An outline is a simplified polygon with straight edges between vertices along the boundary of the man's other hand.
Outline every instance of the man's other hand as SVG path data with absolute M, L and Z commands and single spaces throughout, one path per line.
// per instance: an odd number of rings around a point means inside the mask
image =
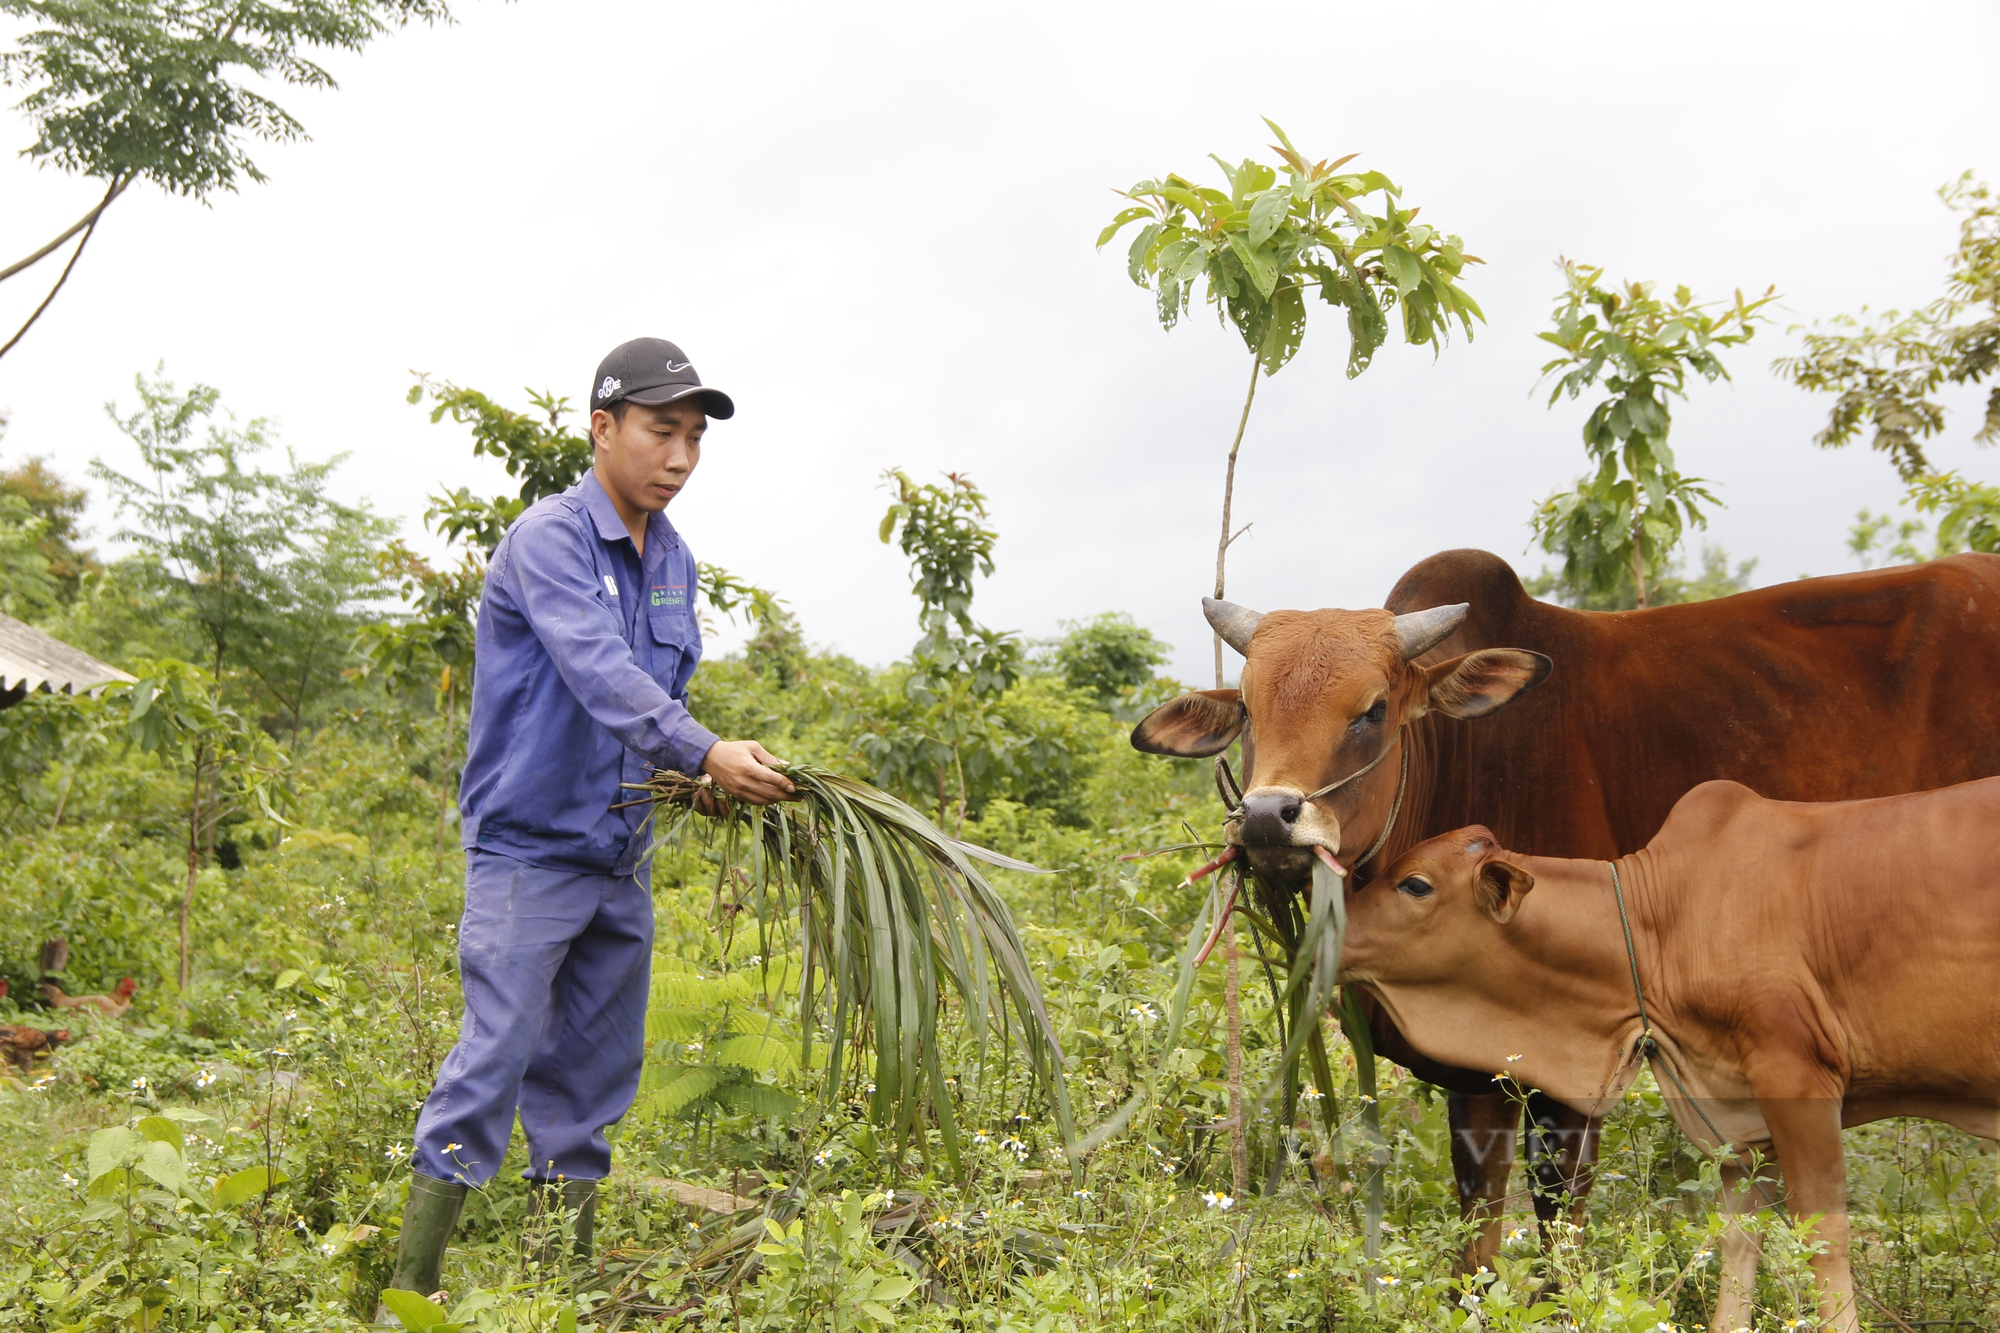
M 755 741 L 719 741 L 709 749 L 703 761 L 702 771 L 729 795 L 754 805 L 766 805 L 795 794 L 794 784 L 775 768 L 779 761 Z

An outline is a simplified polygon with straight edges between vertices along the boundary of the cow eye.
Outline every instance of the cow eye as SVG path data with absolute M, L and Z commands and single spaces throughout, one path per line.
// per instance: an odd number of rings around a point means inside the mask
M 1427 897 L 1434 891 L 1434 886 L 1422 876 L 1412 875 L 1399 882 L 1396 886 L 1399 892 L 1418 899 Z
M 1356 729 L 1365 724 L 1373 724 L 1380 723 L 1386 714 L 1386 699 L 1379 699 L 1352 724 Z

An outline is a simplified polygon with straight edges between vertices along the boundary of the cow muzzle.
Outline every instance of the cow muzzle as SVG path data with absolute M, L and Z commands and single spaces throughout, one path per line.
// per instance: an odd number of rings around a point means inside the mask
M 1313 802 L 1307 801 L 1302 789 L 1269 786 L 1254 788 L 1244 795 L 1240 811 L 1227 831 L 1230 841 L 1249 849 L 1322 846 L 1337 854 L 1341 837 L 1338 821 Z

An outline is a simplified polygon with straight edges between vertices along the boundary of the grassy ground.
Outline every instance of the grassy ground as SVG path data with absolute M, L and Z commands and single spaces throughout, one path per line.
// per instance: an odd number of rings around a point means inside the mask
M 1498 1271 L 1467 1283 L 1453 1269 L 1464 1239 L 1452 1193 L 1442 1098 L 1382 1065 L 1384 1224 L 1372 1247 L 1362 1225 L 1370 1144 L 1351 1052 L 1334 1037 L 1338 1142 L 1307 1104 L 1286 1134 L 1268 1116 L 1255 1127 L 1251 1189 L 1233 1198 L 1226 1145 L 1219 963 L 1201 976 L 1179 1044 L 1162 1050 L 1175 958 L 1199 897 L 1176 886 L 1192 857 L 1120 863 L 1115 854 L 1182 840 L 1181 820 L 1213 822 L 1202 773 L 1133 755 L 1112 719 L 1053 692 L 1039 706 L 1082 755 L 1057 794 L 987 801 L 966 836 L 1060 871 L 1042 879 L 1001 875 L 1067 1049 L 1080 1122 L 1094 1125 L 1141 1086 L 1154 1096 L 1129 1129 L 1073 1173 L 1038 1094 L 998 1039 L 982 1054 L 960 1034 L 943 1054 L 968 1151 L 953 1173 L 934 1133 L 891 1143 L 861 1115 L 866 1066 L 824 1103 L 817 1070 L 798 1068 L 785 946 L 761 939 L 695 847 L 664 854 L 655 874 L 660 944 L 646 1091 L 616 1136 L 592 1268 L 580 1274 L 537 1267 L 517 1159 L 474 1199 L 444 1272 L 453 1321 L 490 1329 L 631 1328 L 1294 1329 L 1695 1329 L 1715 1284 L 1714 1180 L 1643 1086 L 1609 1123 L 1589 1224 L 1546 1247 L 1517 1195 Z M 0 855 L 0 1021 L 56 1025 L 30 998 L 40 941 L 67 937 L 71 993 L 103 991 L 128 974 L 142 989 L 125 1018 L 67 1018 L 77 1039 L 0 1088 L 0 1330 L 347 1329 L 368 1316 L 395 1254 L 414 1116 L 458 1023 L 454 947 L 461 861 L 436 835 L 437 795 L 402 754 L 404 739 L 360 726 L 330 727 L 314 741 L 295 829 L 280 847 L 271 826 L 245 822 L 195 885 L 193 984 L 177 994 L 174 924 L 185 882 L 171 781 L 141 761 L 105 762 L 59 820 L 19 818 Z M 1865 1325 L 1882 1328 L 2000 1327 L 2000 1199 L 1991 1150 L 1944 1126 L 1895 1121 L 1849 1133 Z M 1796 1236 L 1770 1220 L 1759 1327 L 1803 1327 L 1811 1297 Z M 1246 1082 L 1263 1087 L 1276 1034 L 1264 974 L 1245 961 Z M 867 772 L 847 739 L 797 730 L 792 753 Z M 719 668 L 718 702 L 749 716 L 769 700 Z
M 665 1110 L 650 1098 L 621 1129 L 599 1226 L 599 1267 L 583 1276 L 541 1271 L 524 1256 L 525 1197 L 515 1161 L 474 1201 L 445 1273 L 457 1316 L 491 1328 L 553 1328 L 565 1307 L 608 1325 L 670 1320 L 709 1327 L 1242 1328 L 1459 1328 L 1478 1310 L 1484 1328 L 1694 1328 L 1714 1290 L 1712 1178 L 1644 1090 L 1610 1124 L 1590 1224 L 1550 1253 L 1517 1197 L 1499 1273 L 1468 1286 L 1451 1264 L 1463 1240 L 1450 1192 L 1442 1101 L 1417 1082 L 1390 1077 L 1382 1090 L 1388 1208 L 1377 1254 L 1367 1254 L 1359 1204 L 1366 1151 L 1350 1052 L 1337 1045 L 1342 1143 L 1300 1118 L 1300 1152 L 1277 1154 L 1274 1126 L 1261 1127 L 1252 1195 L 1229 1200 L 1227 1155 L 1210 1125 L 1224 1105 L 1215 977 L 1204 978 L 1180 1049 L 1156 1049 L 1171 981 L 1170 943 L 1135 884 L 1123 910 L 1091 911 L 1024 880 L 1018 903 L 1066 1044 L 1084 1120 L 1096 1120 L 1149 1078 L 1157 1078 L 1155 1106 L 1072 1177 L 1039 1100 L 996 1050 L 951 1052 L 961 1122 L 973 1137 L 962 1177 L 947 1170 L 935 1138 L 892 1145 L 860 1118 L 858 1085 L 828 1109 L 814 1104 L 815 1075 L 780 1063 L 752 1076 L 800 1100 L 790 1117 L 733 1112 L 716 1100 Z M 346 1328 L 364 1314 L 393 1254 L 413 1115 L 456 1028 L 451 942 L 457 888 L 451 857 L 330 843 L 249 859 L 200 904 L 204 962 L 186 1001 L 152 985 L 126 1019 L 77 1022 L 78 1040 L 0 1093 L 0 1169 L 9 1208 L 0 1220 L 0 1328 Z M 1992 1154 L 1943 1127 L 1900 1121 L 1850 1134 L 1865 1288 L 1912 1327 L 1994 1327 L 1999 1215 Z M 136 887 L 153 879 L 109 829 L 17 842 L 8 887 L 15 923 L 67 893 L 77 955 L 100 947 L 91 927 L 164 909 Z M 724 948 L 706 920 L 713 898 L 696 865 L 665 864 L 661 876 L 662 974 L 744 979 L 712 1008 L 716 1032 L 787 998 L 746 931 Z M 1771 1329 L 1804 1316 L 1808 1289 L 1790 1232 L 1774 1223 L 1762 1300 Z M 1267 997 L 1247 985 L 1253 1088 L 1271 1060 Z M 702 1061 L 702 1042 L 662 1041 L 653 1059 L 667 1070 Z M 106 968 L 171 973 L 129 953 Z M 118 1167 L 116 1128 L 134 1127 Z

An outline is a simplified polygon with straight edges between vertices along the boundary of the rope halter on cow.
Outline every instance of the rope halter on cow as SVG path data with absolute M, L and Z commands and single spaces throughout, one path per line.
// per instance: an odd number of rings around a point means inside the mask
M 1384 761 L 1392 749 L 1401 748 L 1401 758 L 1398 785 L 1389 815 L 1378 835 L 1367 851 L 1354 861 L 1352 868 L 1358 869 L 1376 855 L 1386 844 L 1398 820 L 1407 788 L 1409 772 L 1408 747 L 1402 745 L 1404 724 L 1400 724 L 1393 738 L 1373 759 L 1354 772 L 1302 797 L 1301 805 L 1329 795 L 1360 779 Z M 1225 821 L 1235 819 L 1242 811 L 1243 796 L 1225 756 L 1217 756 L 1217 784 L 1225 809 Z M 1192 878 L 1198 878 L 1209 872 L 1205 869 Z M 1230 792 L 1235 792 L 1234 802 L 1230 798 Z
M 1321 798 L 1361 778 L 1381 763 L 1393 747 L 1401 750 L 1399 781 L 1387 820 L 1368 850 L 1352 863 L 1355 871 L 1372 859 L 1386 844 L 1398 820 L 1406 792 L 1409 774 L 1408 746 L 1402 744 L 1402 726 L 1378 755 L 1357 771 L 1302 798 L 1302 803 Z M 1227 892 L 1226 899 L 1194 961 L 1197 967 L 1206 961 L 1236 909 L 1241 886 L 1240 870 Z M 1242 795 L 1224 756 L 1217 756 L 1217 786 L 1223 799 L 1227 818 L 1233 818 L 1242 811 Z M 1221 855 L 1188 876 L 1182 883 L 1190 885 L 1237 859 L 1241 849 L 1239 845 L 1229 845 Z M 1314 844 L 1311 851 L 1343 880 L 1350 873 L 1324 845 Z M 1228 792 L 1235 790 L 1237 799 L 1232 806 Z

